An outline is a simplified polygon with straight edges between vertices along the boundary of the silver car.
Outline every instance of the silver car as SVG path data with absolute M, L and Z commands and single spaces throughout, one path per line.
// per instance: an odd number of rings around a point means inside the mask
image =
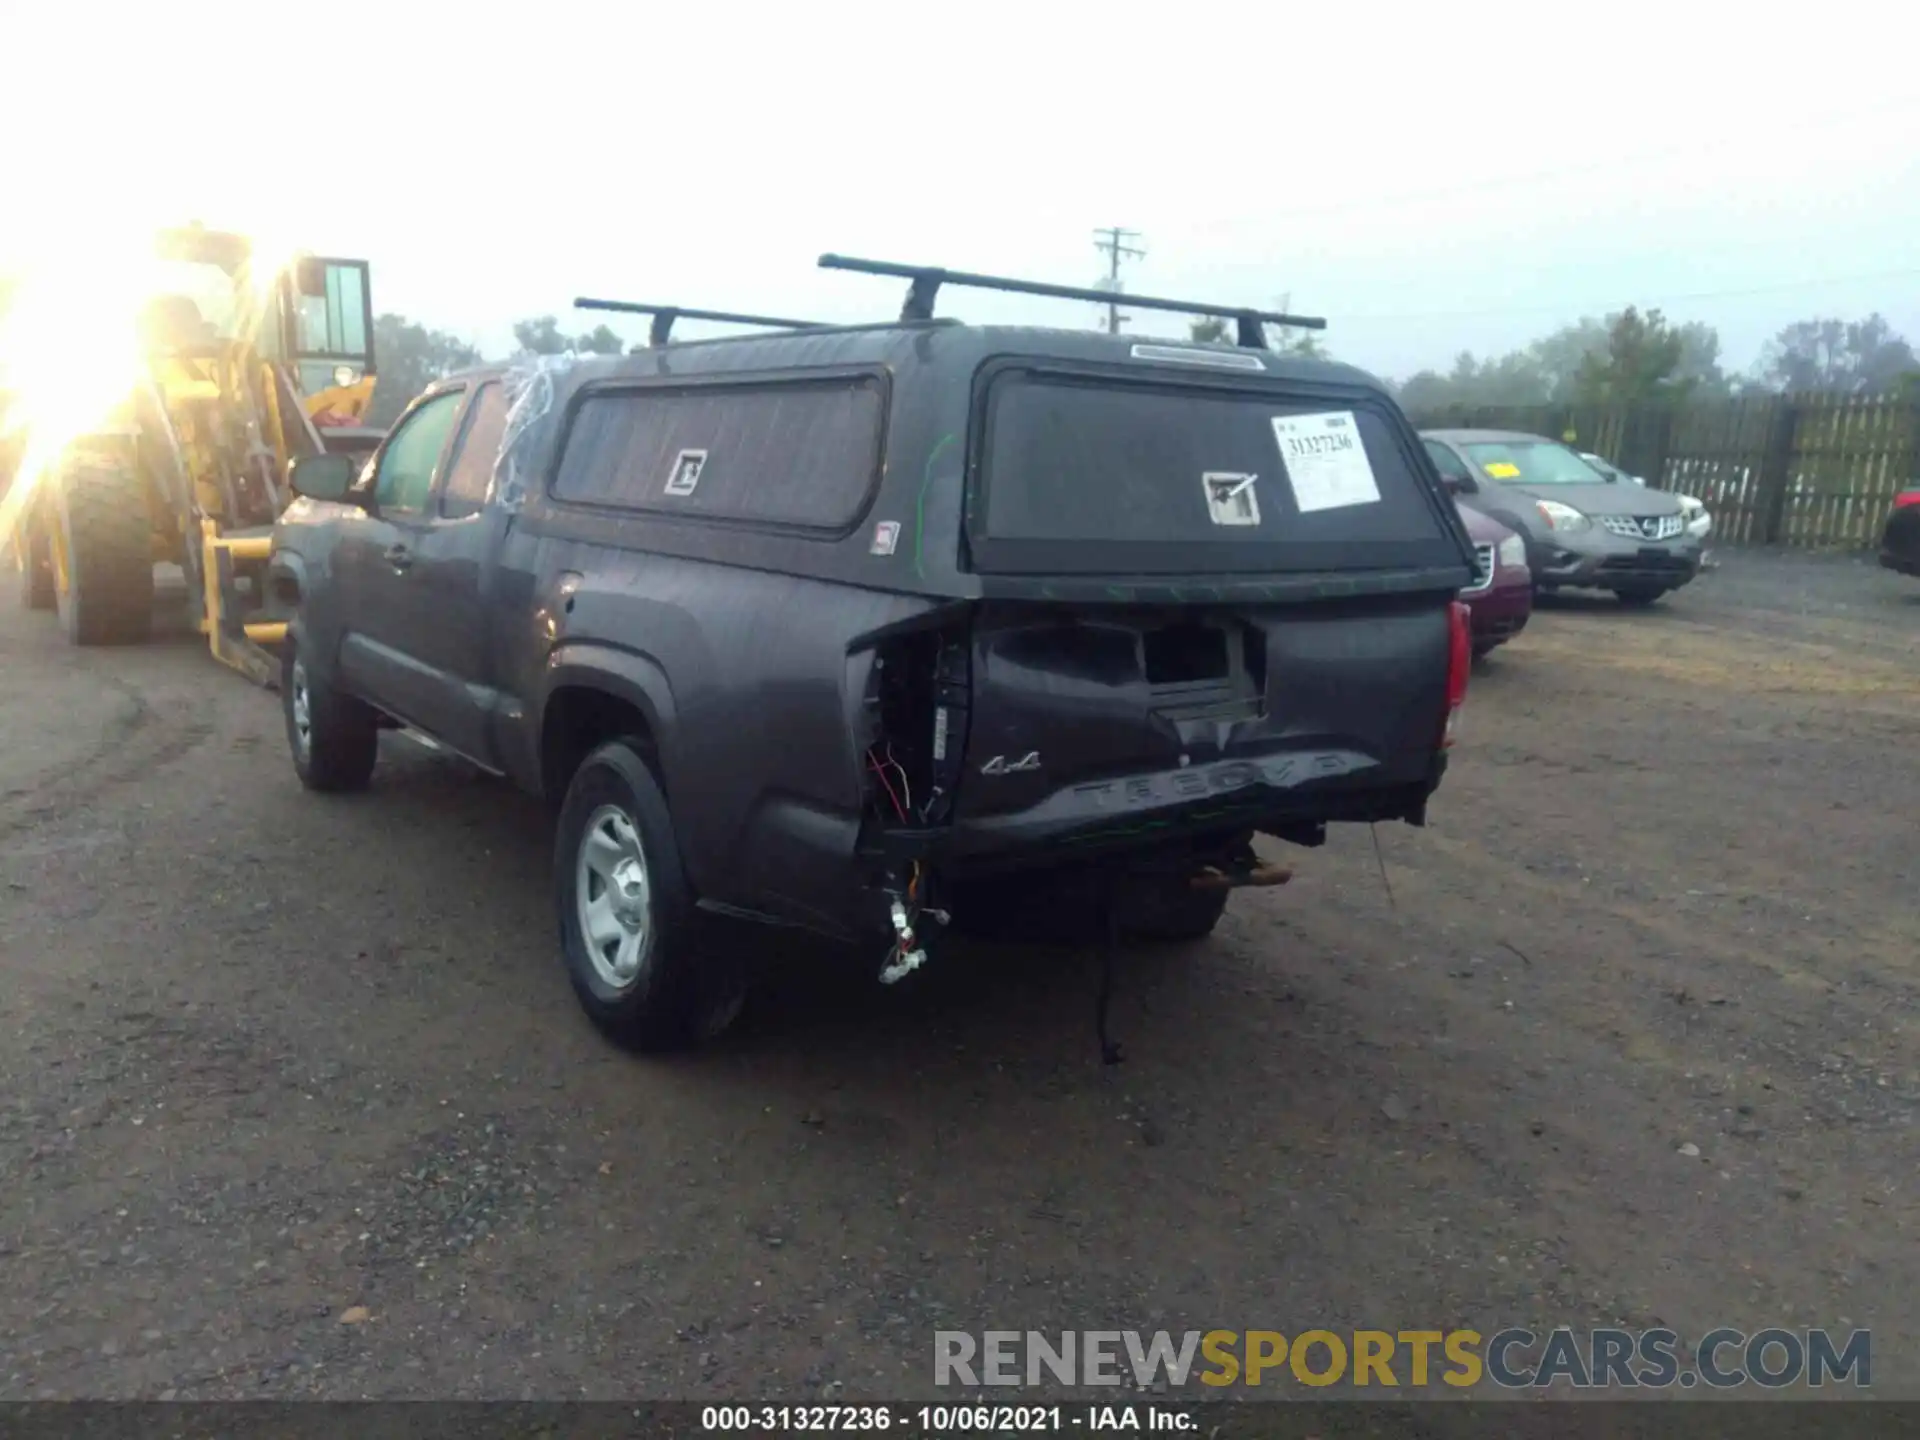
M 1671 492 L 1680 503 L 1687 520 L 1688 533 L 1704 539 L 1712 532 L 1712 518 L 1704 503 L 1696 497 L 1678 492 Z M 1620 483 L 1625 483 L 1651 488 L 1645 479 L 1625 471 L 1599 455 L 1589 452 L 1579 452 L 1580 456 L 1606 477 Z
M 1674 495 L 1609 479 L 1568 446 L 1538 435 L 1496 430 L 1445 429 L 1422 431 L 1422 438 L 1447 487 L 1463 506 L 1481 511 L 1524 536 L 1537 593 L 1564 588 L 1610 589 L 1625 605 L 1646 605 L 1690 582 L 1702 569 L 1701 537 L 1690 533 L 1684 508 Z

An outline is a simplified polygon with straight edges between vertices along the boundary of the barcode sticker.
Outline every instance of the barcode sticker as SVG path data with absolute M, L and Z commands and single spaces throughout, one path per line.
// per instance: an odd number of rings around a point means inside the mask
M 1274 417 L 1271 423 L 1289 483 L 1293 490 L 1298 510 L 1302 513 L 1380 502 L 1381 494 L 1352 411 Z

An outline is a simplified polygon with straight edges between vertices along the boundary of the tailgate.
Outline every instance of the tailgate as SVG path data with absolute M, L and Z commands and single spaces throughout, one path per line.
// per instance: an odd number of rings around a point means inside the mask
M 1335 605 L 1149 609 L 1025 603 L 984 604 L 975 615 L 971 647 L 972 699 L 955 810 L 959 821 L 1041 808 L 1063 822 L 1075 811 L 1149 810 L 1237 792 L 1250 804 L 1332 788 L 1416 785 L 1430 774 L 1446 712 L 1449 651 L 1448 606 L 1423 596 Z

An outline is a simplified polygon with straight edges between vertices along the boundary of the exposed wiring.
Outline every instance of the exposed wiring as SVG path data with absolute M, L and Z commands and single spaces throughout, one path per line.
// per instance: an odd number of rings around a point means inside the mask
M 878 779 L 895 811 L 898 818 L 905 820 L 908 813 L 887 775 L 885 768 L 869 755 L 869 768 Z
M 1121 941 L 1121 927 L 1119 921 L 1119 883 L 1113 875 L 1102 875 L 1097 882 L 1096 896 L 1100 911 L 1101 931 L 1098 946 L 1099 983 L 1096 995 L 1096 1036 L 1103 1066 L 1112 1067 L 1125 1059 L 1121 1045 L 1112 1039 L 1109 1032 L 1109 1015 L 1115 980 L 1115 957 Z
M 904 808 L 903 816 L 912 809 L 912 799 L 910 786 L 905 768 L 894 755 L 891 743 L 889 740 L 886 744 L 886 761 L 891 764 L 898 775 Z
M 1391 909 L 1397 910 L 1397 905 L 1387 873 L 1377 827 L 1377 822 L 1370 822 L 1370 831 L 1375 851 L 1379 874 Z
M 908 820 L 912 814 L 912 793 L 906 769 L 893 754 L 890 742 L 885 745 L 884 758 L 876 752 L 878 747 L 870 747 L 867 756 L 869 769 L 879 780 L 899 819 Z M 893 778 L 889 777 L 888 770 L 893 772 Z

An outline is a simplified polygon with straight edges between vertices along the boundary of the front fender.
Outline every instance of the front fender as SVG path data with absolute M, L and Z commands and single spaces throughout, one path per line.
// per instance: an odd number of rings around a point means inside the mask
M 268 561 L 268 582 L 276 602 L 296 606 L 308 590 L 309 570 L 305 558 L 296 551 L 280 549 L 277 543 Z
M 273 610 L 285 616 L 288 626 L 288 637 L 316 678 L 331 678 L 337 669 L 338 628 L 331 623 L 326 597 L 315 588 L 325 583 L 308 558 L 299 552 L 280 548 L 278 538 L 267 562 L 267 584 Z

